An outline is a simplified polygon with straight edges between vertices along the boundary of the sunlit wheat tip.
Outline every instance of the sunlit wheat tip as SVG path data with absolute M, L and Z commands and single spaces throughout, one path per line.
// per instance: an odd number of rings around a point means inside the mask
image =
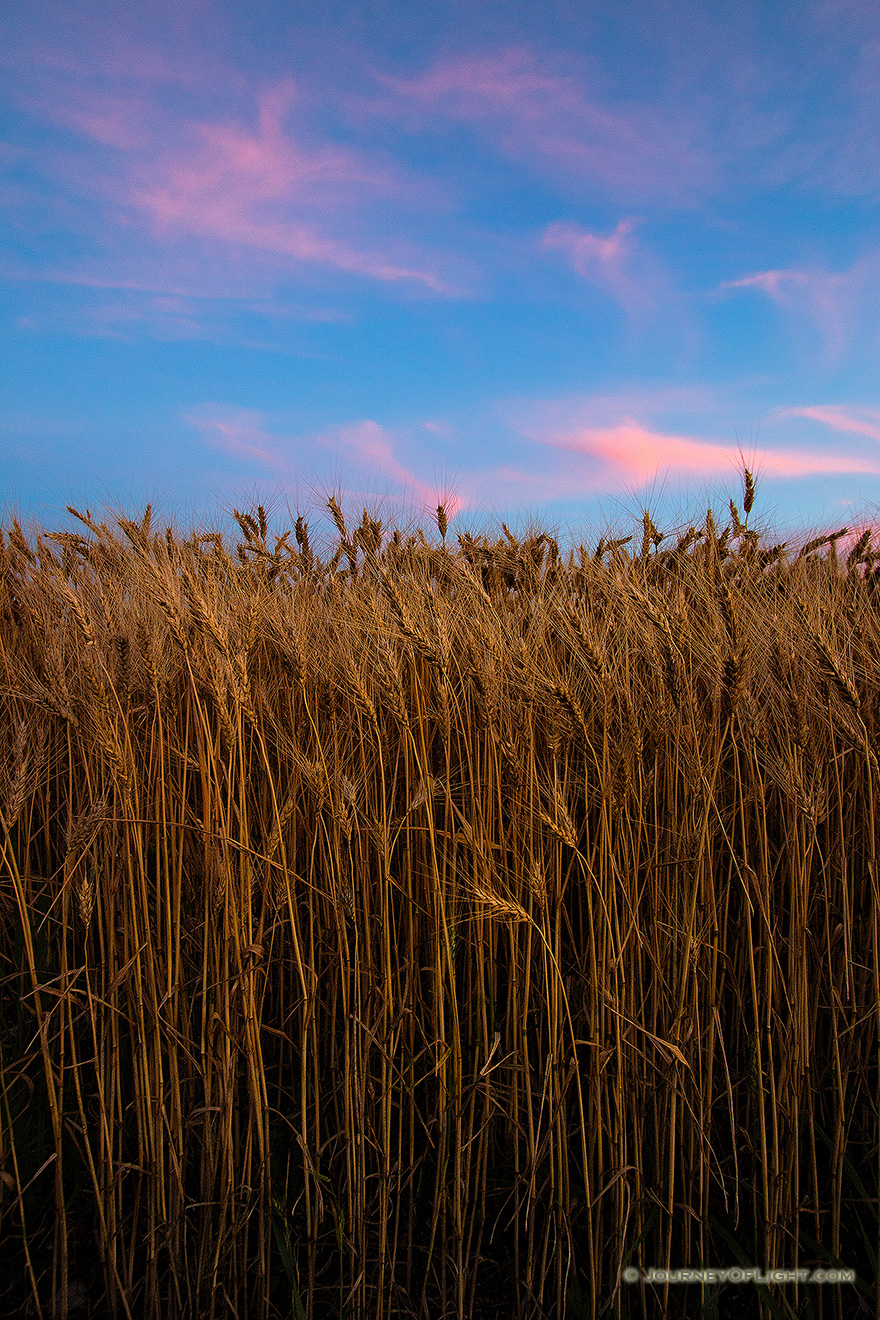
M 750 513 L 754 503 L 755 489 L 755 483 L 751 472 L 746 467 L 744 475 L 745 476 L 744 487 L 744 499 L 743 503 L 744 511 L 747 516 Z

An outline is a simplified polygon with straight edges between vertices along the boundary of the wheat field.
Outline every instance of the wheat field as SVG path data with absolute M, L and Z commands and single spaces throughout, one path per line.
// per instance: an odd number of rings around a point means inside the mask
M 640 533 L 562 555 L 552 535 L 452 538 L 442 505 L 429 535 L 392 532 L 367 515 L 353 528 L 331 497 L 339 544 L 322 558 L 304 523 L 271 538 L 263 507 L 237 517 L 239 535 L 154 528 L 151 517 L 100 522 L 71 508 L 79 533 L 3 529 L 0 599 L 0 1307 L 8 1315 L 126 1320 L 361 1320 L 642 1316 L 852 1317 L 877 1315 L 880 951 L 875 809 L 880 727 L 880 557 L 868 529 L 838 558 L 842 530 L 793 548 L 749 527 L 756 485 L 746 470 L 742 509 L 669 536 L 646 516 Z M 709 1267 L 854 1268 L 856 1283 L 675 1284 L 645 1280 L 648 1270 Z

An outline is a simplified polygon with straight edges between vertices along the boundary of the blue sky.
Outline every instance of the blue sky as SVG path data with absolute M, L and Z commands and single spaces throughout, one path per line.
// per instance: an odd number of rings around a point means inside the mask
M 429 522 L 440 498 L 454 511 L 450 530 L 536 521 L 568 542 L 631 531 L 644 506 L 674 526 L 741 497 L 740 454 L 759 481 L 753 519 L 791 535 L 873 523 L 880 495 L 880 139 L 880 9 L 861 0 L 755 3 L 441 3 L 428 9 L 398 0 L 303 5 L 205 0 L 89 5 L 33 0 L 6 6 L 0 19 L 2 94 L 0 453 L 5 519 L 14 512 L 48 526 L 68 525 L 65 505 L 140 511 L 148 500 L 170 517 L 214 521 L 222 510 L 262 500 L 285 527 L 289 511 L 314 516 L 334 489 L 347 511 Z

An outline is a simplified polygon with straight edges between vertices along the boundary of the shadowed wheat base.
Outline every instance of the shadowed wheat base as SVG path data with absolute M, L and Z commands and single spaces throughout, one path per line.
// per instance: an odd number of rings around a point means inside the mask
M 839 532 L 787 553 L 748 526 L 755 484 L 746 471 L 744 510 L 720 533 L 712 515 L 668 548 L 646 513 L 640 554 L 624 538 L 563 559 L 552 536 L 447 539 L 446 511 L 437 509 L 441 544 L 388 532 L 368 515 L 352 532 L 332 499 L 339 549 L 322 561 L 303 521 L 270 547 L 264 510 L 236 515 L 243 539 L 232 554 L 220 534 L 156 534 L 150 516 L 109 526 L 77 513 L 84 532 L 26 536 L 16 521 L 0 541 L 0 1051 L 0 1310 L 13 1314 L 167 1320 L 698 1315 L 869 1316 L 877 1309 L 878 888 L 875 861 L 880 626 L 870 531 L 838 562 Z M 856 1285 L 680 1286 L 620 1282 L 621 1267 L 823 1267 L 855 1267 Z

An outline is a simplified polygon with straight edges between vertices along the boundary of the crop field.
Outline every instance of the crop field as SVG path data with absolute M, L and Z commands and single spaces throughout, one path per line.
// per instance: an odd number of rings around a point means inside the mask
M 452 536 L 442 505 L 428 534 L 392 531 L 367 515 L 354 527 L 330 499 L 339 542 L 318 548 L 302 518 L 281 537 L 270 535 L 264 508 L 236 515 L 240 533 L 192 532 L 75 512 L 78 533 L 3 528 L 0 595 L 0 1313 L 122 1320 L 509 1320 L 749 1316 L 846 1320 L 877 1315 L 880 902 L 876 817 L 880 811 L 880 556 L 869 529 L 838 553 L 847 528 L 795 548 L 749 526 L 756 488 L 747 470 L 739 506 L 682 532 L 661 533 L 647 514 L 633 536 L 561 554 L 552 535 Z M 651 1270 L 854 1270 L 852 1282 L 672 1282 Z

